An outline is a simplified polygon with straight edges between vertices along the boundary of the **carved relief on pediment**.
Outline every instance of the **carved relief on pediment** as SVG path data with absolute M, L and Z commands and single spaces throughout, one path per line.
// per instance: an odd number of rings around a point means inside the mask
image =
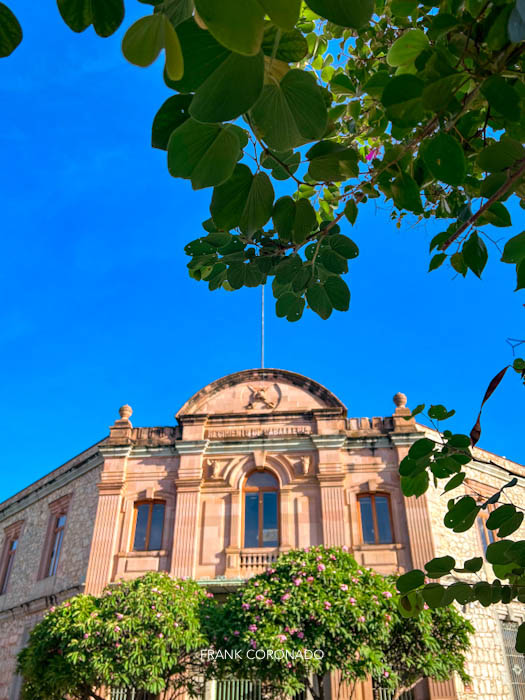
M 311 476 L 314 472 L 313 459 L 311 455 L 303 455 L 294 461 L 294 471 L 296 476 Z
M 227 459 L 205 458 L 203 464 L 203 476 L 206 481 L 224 480 L 227 469 L 232 460 L 233 459 Z

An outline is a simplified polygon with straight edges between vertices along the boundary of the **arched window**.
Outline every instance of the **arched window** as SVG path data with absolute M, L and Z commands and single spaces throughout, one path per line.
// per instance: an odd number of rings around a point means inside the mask
M 244 547 L 277 547 L 279 543 L 279 481 L 268 471 L 254 471 L 248 477 L 244 486 Z
M 384 544 L 393 543 L 393 533 L 390 500 L 387 494 L 378 493 L 358 494 L 358 503 L 361 531 L 361 539 L 364 544 Z
M 160 550 L 162 547 L 162 539 L 164 524 L 165 505 L 164 501 L 150 500 L 135 503 L 134 529 L 133 538 L 133 551 Z

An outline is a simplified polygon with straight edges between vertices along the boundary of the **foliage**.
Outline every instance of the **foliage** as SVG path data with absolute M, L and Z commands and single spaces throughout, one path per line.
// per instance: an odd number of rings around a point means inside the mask
M 331 670 L 341 671 L 341 680 L 351 684 L 370 675 L 393 689 L 402 686 L 410 687 L 424 675 L 440 679 L 449 678 L 455 670 L 466 678 L 463 667 L 472 627 L 452 608 L 436 613 L 426 609 L 407 623 L 396 608 L 394 577 L 385 577 L 359 565 L 345 549 L 319 546 L 304 550 L 293 550 L 280 556 L 272 568 L 246 582 L 237 594 L 232 594 L 218 611 L 212 625 L 216 651 L 222 650 L 208 672 L 219 677 L 240 676 L 262 681 L 269 696 L 283 693 L 290 695 L 307 686 L 315 698 L 322 698 L 322 678 Z M 258 650 L 265 651 L 264 660 L 257 658 Z M 268 659 L 267 650 L 273 650 L 273 657 Z M 310 673 L 318 681 L 310 684 Z
M 173 693 L 183 687 L 196 696 L 200 689 L 192 665 L 197 657 L 196 650 L 208 644 L 200 621 L 208 602 L 205 591 L 193 581 L 171 579 L 167 574 L 149 573 L 140 578 L 107 587 L 101 597 L 82 595 L 73 598 L 50 610 L 33 629 L 27 647 L 19 654 L 18 669 L 24 679 L 23 697 L 32 700 L 61 700 L 65 696 L 81 699 L 98 698 L 97 689 L 102 686 L 135 687 L 155 694 L 168 687 Z
M 343 276 L 359 249 L 340 229 L 344 218 L 354 226 L 361 206 L 379 196 L 393 203 L 392 217 L 401 225 L 404 215 L 449 220 L 432 242 L 429 270 L 435 270 L 448 261 L 456 273 L 481 275 L 488 259 L 485 226 L 509 227 L 512 221 L 505 202 L 514 193 L 525 207 L 524 69 L 525 8 L 522 0 L 424 0 L 369 0 L 342 3 L 335 0 L 176 0 L 140 0 L 154 10 L 127 29 L 121 48 L 133 64 L 147 67 L 165 52 L 165 84 L 177 93 L 163 104 L 154 120 L 152 144 L 167 151 L 170 174 L 190 180 L 194 189 L 212 188 L 210 218 L 203 223 L 204 233 L 186 246 L 191 277 L 207 282 L 211 290 L 258 286 L 272 280 L 277 315 L 296 322 L 307 305 L 323 318 L 349 308 L 350 292 Z M 124 18 L 124 0 L 57 0 L 63 20 L 77 33 L 92 25 L 99 36 L 110 36 Z M 22 39 L 20 24 L 8 8 L 0 2 L 0 55 L 8 55 Z M 518 290 L 525 286 L 524 233 L 508 242 L 501 260 L 516 266 Z

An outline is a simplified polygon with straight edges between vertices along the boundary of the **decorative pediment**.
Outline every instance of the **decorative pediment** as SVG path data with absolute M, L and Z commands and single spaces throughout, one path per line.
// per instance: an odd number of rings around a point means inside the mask
M 242 371 L 224 377 L 206 386 L 188 400 L 177 414 L 178 419 L 193 415 L 211 415 L 297 413 L 329 408 L 338 410 L 342 415 L 346 415 L 346 408 L 334 394 L 318 383 L 304 376 L 283 370 L 271 369 L 256 369 Z

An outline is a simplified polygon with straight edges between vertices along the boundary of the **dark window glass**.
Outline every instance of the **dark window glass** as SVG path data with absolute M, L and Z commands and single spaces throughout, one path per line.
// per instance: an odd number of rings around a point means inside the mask
M 262 471 L 256 471 L 251 474 L 247 480 L 246 487 L 257 487 L 275 489 L 277 490 L 279 485 L 277 479 L 273 475 L 268 472 Z
M 136 511 L 135 530 L 133 544 L 133 551 L 160 550 L 162 547 L 162 540 L 165 510 L 165 504 L 161 502 L 148 502 L 135 505 Z
M 363 543 L 370 544 L 387 544 L 393 542 L 393 538 L 389 497 L 386 495 L 374 494 L 358 496 L 359 511 L 360 515 L 362 539 Z
M 262 545 L 266 547 L 274 547 L 278 545 L 278 519 L 277 496 L 277 492 L 263 492 L 263 520 L 262 541 Z
M 375 504 L 378 529 L 378 537 L 379 543 L 392 543 L 393 539 L 392 538 L 390 512 L 388 498 L 385 496 L 375 496 Z
M 15 539 L 10 542 L 6 561 L 0 590 L 0 594 L 4 594 L 7 590 L 7 588 L 10 576 L 14 561 L 14 557 L 17 549 L 18 541 L 19 540 Z
M 481 515 L 477 519 L 477 523 L 480 536 L 482 544 L 483 552 L 485 553 L 489 544 L 493 543 L 495 540 L 494 532 L 486 527 L 486 518 Z
M 66 522 L 66 515 L 64 514 L 56 517 L 51 551 L 50 556 L 49 565 L 47 573 L 48 576 L 54 576 L 57 571 L 60 556 L 64 533 L 64 530 Z
M 245 547 L 258 547 L 259 529 L 259 493 L 245 493 Z
M 361 518 L 362 537 L 364 543 L 376 543 L 372 509 L 372 502 L 370 497 L 363 497 L 359 499 Z

